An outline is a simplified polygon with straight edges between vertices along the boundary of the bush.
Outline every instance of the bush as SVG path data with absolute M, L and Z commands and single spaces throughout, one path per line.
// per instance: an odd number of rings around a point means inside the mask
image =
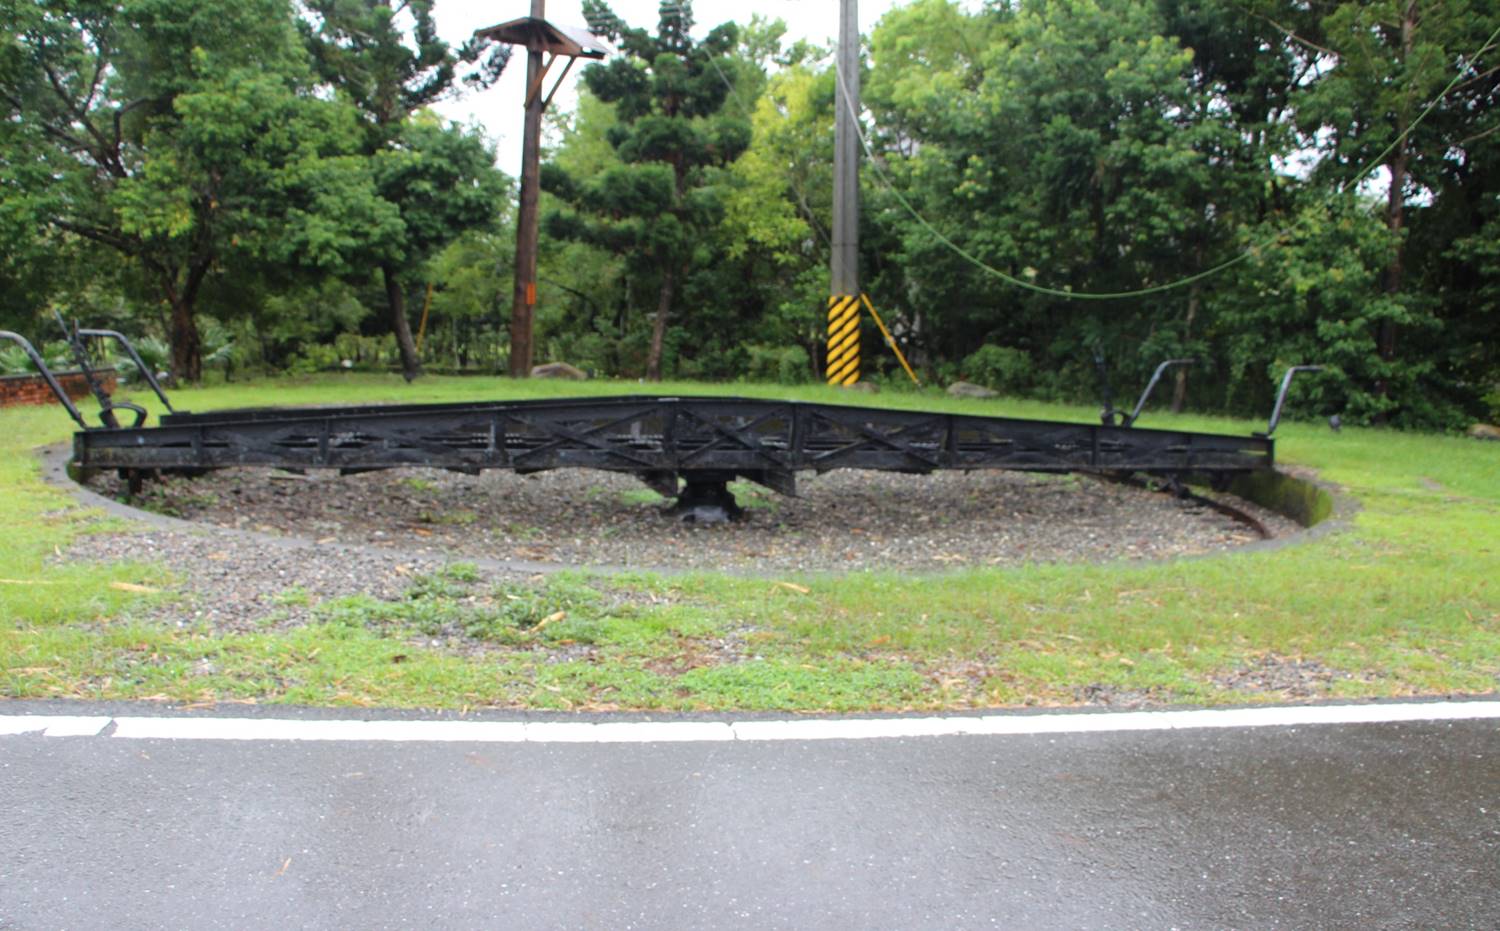
M 23 374 L 31 374 L 35 373 L 35 368 L 29 357 L 20 346 L 0 344 L 0 375 Z
M 1019 349 L 990 345 L 985 345 L 966 358 L 961 367 L 961 372 L 966 380 L 1006 394 L 1021 394 L 1034 385 L 1035 375 L 1030 356 Z
M 1500 423 L 1500 385 L 1497 386 L 1483 397 L 1482 402 L 1487 412 L 1488 422 L 1493 423 Z
M 7 341 L 0 343 L 0 374 L 19 374 L 30 375 L 37 374 L 38 370 L 28 354 L 17 344 Z M 76 363 L 70 347 L 67 343 L 53 341 L 33 345 L 49 369 L 54 372 L 72 370 L 76 368 Z
M 341 361 L 339 350 L 336 345 L 308 344 L 293 359 L 287 370 L 290 374 L 301 375 L 310 374 L 321 371 L 330 371 L 338 368 Z
M 774 346 L 753 344 L 747 347 L 748 359 L 744 373 L 745 380 L 760 382 L 771 382 L 787 385 L 806 383 L 810 378 L 810 361 L 806 350 L 800 346 Z

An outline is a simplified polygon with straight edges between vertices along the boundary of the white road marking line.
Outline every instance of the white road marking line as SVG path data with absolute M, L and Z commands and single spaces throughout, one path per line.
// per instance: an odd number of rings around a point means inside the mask
M 736 739 L 733 724 L 728 722 L 534 722 L 525 724 L 525 741 L 542 743 L 563 742 L 578 743 L 611 742 L 635 743 L 729 741 Z
M 0 736 L 8 736 L 39 733 L 52 737 L 96 736 L 113 720 L 107 716 L 16 715 L 12 716 L 0 716 Z
M 1005 736 L 1391 723 L 1500 719 L 1500 701 L 1304 706 L 1214 710 L 1022 714 L 844 719 L 641 722 L 352 720 L 250 718 L 26 715 L 0 716 L 0 736 L 39 733 L 48 737 L 95 737 L 113 722 L 112 738 L 174 740 L 525 743 L 639 743 L 856 740 L 948 736 Z
M 326 720 L 304 719 L 188 717 L 137 717 L 124 716 L 113 719 L 117 726 L 111 737 L 131 739 L 223 740 L 246 741 L 286 740 L 302 741 L 455 742 L 500 743 L 525 741 L 524 724 L 519 722 L 388 720 Z

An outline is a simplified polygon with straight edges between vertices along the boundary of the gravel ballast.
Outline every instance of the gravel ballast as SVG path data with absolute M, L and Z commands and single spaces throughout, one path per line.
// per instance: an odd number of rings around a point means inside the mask
M 757 574 L 868 571 L 931 572 L 964 567 L 1183 557 L 1243 546 L 1261 537 L 1239 521 L 1194 502 L 1139 488 L 1077 476 L 1045 476 L 1008 472 L 941 472 L 925 476 L 855 470 L 799 476 L 799 497 L 785 497 L 746 482 L 733 485 L 746 516 L 740 522 L 700 525 L 681 522 L 661 498 L 630 476 L 589 470 L 562 470 L 526 476 L 498 470 L 474 477 L 421 468 L 344 476 L 329 472 L 295 474 L 263 469 L 225 469 L 197 479 L 172 479 L 150 484 L 140 505 L 201 524 L 318 541 L 323 546 L 358 544 L 390 549 L 406 561 L 483 560 L 540 564 L 549 567 L 596 567 L 671 571 L 710 570 Z M 1286 518 L 1236 503 L 1254 512 L 1276 537 L 1300 529 Z M 94 480 L 96 490 L 118 496 L 118 481 L 111 476 Z
M 417 578 L 437 572 L 449 561 L 439 557 L 322 542 L 219 532 L 209 527 L 202 530 L 152 530 L 135 534 L 93 534 L 79 537 L 65 554 L 70 559 L 104 562 L 145 560 L 168 568 L 187 600 L 156 605 L 149 613 L 153 619 L 182 627 L 205 623 L 219 633 L 240 633 L 252 630 L 287 629 L 313 621 L 316 606 L 333 599 L 363 594 L 384 601 L 399 600 Z M 529 577 L 526 572 L 486 567 L 482 573 L 487 583 L 518 581 Z

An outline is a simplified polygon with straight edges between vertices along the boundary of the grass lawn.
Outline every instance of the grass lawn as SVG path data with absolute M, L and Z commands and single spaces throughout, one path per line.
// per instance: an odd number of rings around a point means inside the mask
M 168 569 L 148 563 L 90 567 L 51 562 L 75 535 L 124 528 L 41 483 L 33 448 L 68 438 L 72 426 L 59 407 L 0 410 L 0 696 L 445 707 L 856 710 L 1067 704 L 1099 699 L 1194 704 L 1487 692 L 1500 689 L 1500 445 L 1459 438 L 1285 423 L 1278 434 L 1281 462 L 1314 469 L 1361 505 L 1350 529 L 1280 549 L 1153 565 L 1111 564 L 968 570 L 917 579 L 893 574 L 753 580 L 713 575 L 603 577 L 571 572 L 528 586 L 490 590 L 462 563 L 420 580 L 400 603 L 348 597 L 317 606 L 316 622 L 289 632 L 222 635 L 201 627 L 146 621 L 147 610 L 177 597 Z M 646 393 L 637 383 L 569 383 L 427 378 L 410 387 L 393 377 L 350 375 L 259 382 L 176 392 L 179 408 Z M 748 394 L 1089 422 L 1092 409 L 1007 401 L 958 401 L 935 394 L 891 392 L 871 398 L 823 389 L 666 384 L 662 394 Z M 1143 425 L 1242 433 L 1263 425 L 1221 419 L 1150 414 Z M 483 655 L 422 645 L 439 628 L 486 646 Z

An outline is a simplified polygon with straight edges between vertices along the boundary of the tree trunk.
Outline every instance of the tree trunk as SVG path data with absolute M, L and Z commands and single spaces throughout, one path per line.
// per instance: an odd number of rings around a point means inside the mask
M 177 270 L 158 265 L 151 266 L 159 277 L 161 292 L 170 309 L 169 326 L 169 338 L 172 360 L 171 378 L 189 383 L 201 382 L 202 376 L 202 343 L 195 317 L 195 305 L 197 293 L 209 269 L 209 262 L 201 261 L 189 268 L 185 281 L 179 286 Z
M 1385 273 L 1385 292 L 1393 296 L 1400 293 L 1404 284 L 1404 247 L 1400 238 L 1404 225 L 1404 190 L 1409 171 L 1409 152 L 1406 134 L 1410 125 L 1406 113 L 1398 108 L 1395 123 L 1398 141 L 1387 162 L 1390 179 L 1387 209 L 1388 229 L 1395 235 L 1394 252 Z M 1397 335 L 1395 322 L 1385 318 L 1378 323 L 1375 334 L 1377 352 L 1382 362 L 1389 363 L 1395 360 Z M 1417 11 L 1415 1 L 1404 6 L 1402 21 L 1402 44 L 1403 62 L 1409 64 L 1414 44 Z M 1390 387 L 1388 378 L 1381 374 L 1373 387 L 1378 398 L 1389 398 Z M 1373 422 L 1386 423 L 1388 416 L 1383 411 L 1376 414 Z
M 388 263 L 381 266 L 393 329 L 400 352 L 403 376 L 409 382 L 422 375 L 422 366 L 405 313 L 405 301 L 399 278 L 392 266 Z
M 678 278 L 686 273 L 686 260 L 667 258 L 663 266 L 663 276 L 659 292 L 658 307 L 653 326 L 651 342 L 648 356 L 646 377 L 648 381 L 660 382 L 666 329 L 671 313 Z M 686 189 L 686 161 L 682 152 L 677 152 L 672 158 L 674 173 L 674 213 L 683 205 Z M 675 113 L 677 105 L 675 98 L 668 98 L 668 113 Z
M 1408 173 L 1408 160 L 1404 142 L 1397 146 L 1397 153 L 1388 164 L 1391 177 L 1391 187 L 1388 203 L 1387 217 L 1389 230 L 1394 234 L 1400 234 L 1404 226 L 1404 200 L 1403 191 Z M 1385 274 L 1385 290 L 1390 294 L 1398 294 L 1404 285 L 1404 248 L 1398 238 L 1392 257 Z M 1379 346 L 1381 357 L 1387 361 L 1395 357 L 1395 339 L 1394 326 L 1385 321 L 1382 325 Z
M 1188 373 L 1186 366 L 1178 366 L 1176 370 L 1171 410 L 1174 414 L 1181 413 L 1185 406 L 1187 390 Z M 1190 288 L 1184 328 L 1184 343 L 1190 340 L 1194 322 L 1200 306 L 1201 293 L 1199 285 L 1195 283 Z
M 1404 283 L 1404 249 L 1399 237 L 1404 226 L 1404 188 L 1408 172 L 1408 159 L 1406 145 L 1404 139 L 1397 147 L 1387 165 L 1391 176 L 1387 212 L 1388 229 L 1397 237 L 1392 258 L 1385 271 L 1384 282 L 1386 294 L 1393 295 L 1400 294 Z M 1379 357 L 1385 362 L 1394 361 L 1396 354 L 1396 328 L 1394 322 L 1384 318 L 1377 326 L 1376 340 Z M 1387 378 L 1381 376 L 1376 383 L 1376 394 L 1383 398 L 1388 395 L 1389 387 Z M 1405 119 L 1398 119 L 1398 127 L 1405 124 Z
M 667 269 L 664 273 L 659 295 L 658 309 L 653 324 L 652 336 L 648 358 L 646 376 L 649 381 L 661 382 L 661 366 L 666 328 L 673 301 L 677 272 L 673 269 Z
M 169 299 L 171 310 L 171 335 L 172 375 L 179 380 L 190 383 L 200 382 L 202 378 L 202 350 L 201 339 L 196 323 L 192 303 L 182 294 L 173 289 Z
M 1179 366 L 1172 387 L 1172 414 L 1181 414 L 1188 402 L 1188 366 Z M 1199 304 L 1203 297 L 1203 292 L 1196 284 L 1188 292 L 1188 314 L 1182 323 L 1182 342 L 1187 343 L 1193 341 L 1193 322 L 1199 315 Z M 1199 268 L 1203 266 L 1202 250 L 1200 250 Z

